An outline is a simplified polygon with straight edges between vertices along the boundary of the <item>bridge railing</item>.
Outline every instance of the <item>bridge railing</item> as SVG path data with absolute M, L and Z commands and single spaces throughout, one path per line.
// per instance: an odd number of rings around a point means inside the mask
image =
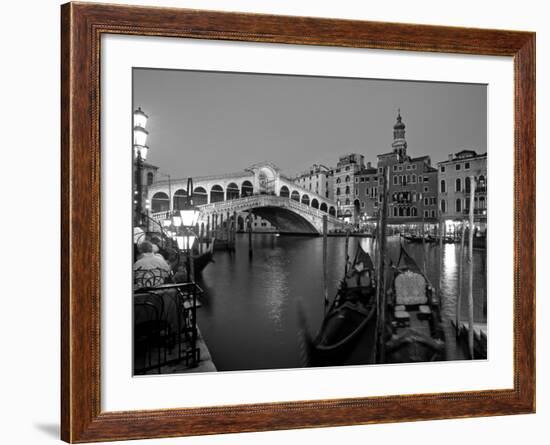
M 253 206 L 267 206 L 275 204 L 279 206 L 293 209 L 321 219 L 326 215 L 329 222 L 336 223 L 342 222 L 339 219 L 329 213 L 294 200 L 289 197 L 282 197 L 274 195 L 261 195 L 257 194 L 246 197 L 200 205 L 198 207 L 203 215 L 220 212 L 244 211 Z M 161 221 L 169 217 L 169 211 L 157 212 L 151 215 L 154 220 Z
M 282 197 L 274 195 L 252 195 L 247 197 L 207 204 L 199 206 L 202 212 L 207 213 L 240 211 L 239 208 L 245 211 L 248 207 L 255 206 L 267 206 L 276 204 L 281 207 L 291 208 L 316 217 L 321 218 L 326 215 L 331 222 L 336 223 L 341 222 L 336 217 L 329 214 L 329 213 L 294 200 L 289 197 Z

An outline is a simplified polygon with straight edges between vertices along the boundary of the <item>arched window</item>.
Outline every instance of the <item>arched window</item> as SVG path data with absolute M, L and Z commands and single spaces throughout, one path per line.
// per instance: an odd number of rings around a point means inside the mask
M 411 181 L 414 185 L 417 181 L 417 179 L 416 174 L 412 174 L 411 179 Z
M 482 209 L 486 209 L 486 200 L 483 196 L 479 198 L 479 208 Z
M 239 189 L 238 185 L 234 183 L 231 183 L 227 185 L 226 192 L 226 198 L 227 200 L 238 199 L 239 197 Z
M 339 197 L 340 193 L 340 189 L 338 186 L 336 190 L 336 195 L 338 195 Z
M 417 212 L 417 208 L 416 207 L 412 207 L 411 212 L 412 216 L 414 217 L 418 216 Z
M 431 210 L 431 218 L 435 218 L 436 217 L 435 212 L 435 210 Z
M 200 205 L 207 204 L 208 199 L 208 195 L 206 189 L 202 187 L 195 187 L 193 191 L 193 204 L 196 205 Z
M 406 216 L 411 216 L 411 211 L 409 207 L 407 207 L 406 210 Z
M 184 189 L 177 189 L 175 193 L 173 199 L 173 209 L 176 210 L 180 210 L 184 209 L 187 201 L 187 191 Z
M 339 176 L 336 181 L 337 184 L 340 184 L 341 183 L 341 179 Z
M 315 199 L 312 199 L 311 203 L 311 207 L 316 208 L 314 209 L 319 209 L 319 204 L 318 200 L 314 198 Z
M 243 182 L 241 186 L 241 195 L 242 197 L 251 196 L 253 193 L 253 187 L 251 182 L 247 180 Z
M 446 193 L 446 182 L 445 180 L 441 180 L 440 183 L 440 192 L 442 193 Z
M 297 191 L 293 191 L 291 195 L 291 199 L 295 201 L 300 202 L 300 196 L 298 192 Z
M 211 187 L 210 196 L 210 202 L 213 203 L 217 202 L 224 201 L 224 193 L 223 188 L 219 185 L 215 185 Z
M 350 182 L 350 177 L 348 174 L 345 179 L 346 184 L 348 182 Z
M 154 180 L 154 173 L 152 172 L 148 172 L 147 175 L 147 185 L 149 186 L 153 184 Z
M 466 177 L 465 182 L 465 193 L 470 193 L 471 191 L 471 179 L 470 177 Z
M 310 199 L 308 195 L 307 194 L 303 194 L 301 199 L 301 203 L 309 206 L 310 202 Z
M 462 187 L 461 188 L 462 183 L 461 182 L 461 178 L 457 178 L 455 182 L 455 190 L 456 192 L 460 192 Z
M 445 200 L 441 200 L 440 205 L 441 212 L 444 213 L 446 212 L 446 202 Z
M 334 207 L 332 206 L 330 206 L 329 211 L 328 213 L 332 216 L 335 216 L 336 215 L 336 211 Z
M 290 193 L 288 187 L 283 185 L 280 189 L 280 196 L 283 197 L 289 197 L 290 195 Z
M 327 212 L 328 210 L 327 204 L 323 202 L 320 205 L 319 209 L 324 212 Z
M 348 197 L 345 201 L 345 205 L 348 206 L 350 205 L 350 200 Z
M 393 216 L 396 217 L 398 216 L 398 211 L 397 207 L 394 207 L 393 210 Z
M 456 199 L 455 204 L 455 211 L 458 213 L 462 211 L 462 203 L 461 199 Z
M 151 210 L 153 213 L 167 211 L 170 209 L 170 200 L 167 194 L 163 192 L 157 192 L 152 196 Z
M 403 207 L 400 207 L 398 213 L 400 217 L 404 216 L 404 211 Z
M 348 186 L 346 186 L 345 193 L 346 195 L 350 194 L 350 187 Z

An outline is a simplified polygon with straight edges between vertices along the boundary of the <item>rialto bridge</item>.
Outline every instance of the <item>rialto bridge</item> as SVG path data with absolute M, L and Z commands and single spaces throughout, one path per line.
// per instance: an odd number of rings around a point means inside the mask
M 322 233 L 323 215 L 327 216 L 328 229 L 333 230 L 341 225 L 341 221 L 336 218 L 336 205 L 333 201 L 301 187 L 280 173 L 279 169 L 270 163 L 256 164 L 238 173 L 193 178 L 193 202 L 201 211 L 199 223 L 211 226 L 213 221 L 223 221 L 237 213 L 250 212 L 268 221 L 281 233 L 306 233 L 317 234 Z M 156 181 L 148 187 L 148 198 L 151 204 L 152 217 L 157 220 L 163 219 L 167 212 L 184 208 L 187 201 L 187 178 L 173 181 Z

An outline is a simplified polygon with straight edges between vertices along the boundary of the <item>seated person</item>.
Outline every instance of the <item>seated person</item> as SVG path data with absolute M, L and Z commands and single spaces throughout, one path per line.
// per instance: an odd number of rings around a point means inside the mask
M 163 247 L 163 244 L 161 240 L 158 236 L 152 236 L 150 242 L 152 243 L 153 247 L 153 253 L 158 254 L 160 254 L 164 259 L 168 261 L 168 257 L 169 253 L 165 247 Z
M 153 253 L 153 245 L 148 241 L 143 241 L 138 247 L 141 254 L 140 258 L 133 264 L 134 276 L 134 280 L 139 286 L 139 281 L 147 281 L 147 287 L 152 287 L 163 283 L 165 279 L 171 272 L 171 267 L 161 255 Z M 144 287 L 146 285 L 142 284 L 140 287 Z

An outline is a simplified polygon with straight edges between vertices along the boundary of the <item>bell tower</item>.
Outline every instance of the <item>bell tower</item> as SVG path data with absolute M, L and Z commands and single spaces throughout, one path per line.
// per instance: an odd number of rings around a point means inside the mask
M 401 113 L 399 108 L 396 122 L 393 128 L 393 135 L 394 139 L 392 143 L 393 152 L 399 155 L 400 161 L 406 157 L 406 153 L 407 143 L 405 139 L 405 125 L 402 121 Z

